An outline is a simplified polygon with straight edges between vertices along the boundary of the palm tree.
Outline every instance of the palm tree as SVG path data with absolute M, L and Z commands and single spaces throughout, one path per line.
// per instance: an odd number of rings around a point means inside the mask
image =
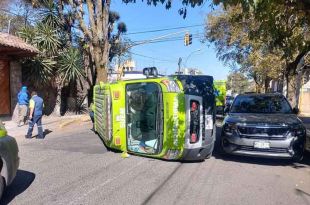
M 84 77 L 82 56 L 77 48 L 72 47 L 71 45 L 65 44 L 63 40 L 64 32 L 64 27 L 61 22 L 57 13 L 56 6 L 52 1 L 44 0 L 44 7 L 40 13 L 41 21 L 32 27 L 25 27 L 18 33 L 25 41 L 35 46 L 40 50 L 40 54 L 34 58 L 25 60 L 23 64 L 25 72 L 25 78 L 30 82 L 37 86 L 41 85 L 51 85 L 55 84 L 56 90 L 57 90 L 56 103 L 54 110 L 54 114 L 60 115 L 61 99 L 61 91 L 64 86 L 79 79 Z

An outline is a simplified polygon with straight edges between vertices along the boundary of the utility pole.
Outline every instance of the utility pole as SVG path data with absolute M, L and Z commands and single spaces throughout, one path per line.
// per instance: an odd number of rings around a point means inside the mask
M 182 59 L 183 58 L 179 57 L 178 64 L 178 74 L 181 74 L 181 67 Z

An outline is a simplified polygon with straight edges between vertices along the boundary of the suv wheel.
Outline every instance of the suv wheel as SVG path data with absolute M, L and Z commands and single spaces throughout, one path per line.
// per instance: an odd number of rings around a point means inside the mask
M 5 182 L 3 177 L 2 176 L 0 172 L 0 200 L 2 196 L 4 191 L 5 186 Z
M 302 142 L 298 143 L 297 142 L 293 148 L 295 152 L 295 153 L 292 159 L 293 159 L 294 162 L 299 162 L 303 160 L 303 157 L 305 148 L 305 144 L 302 140 Z

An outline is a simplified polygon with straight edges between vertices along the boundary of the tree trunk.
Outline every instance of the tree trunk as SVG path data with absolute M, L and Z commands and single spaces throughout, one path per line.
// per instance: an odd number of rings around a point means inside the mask
M 57 90 L 56 97 L 56 101 L 53 113 L 57 116 L 61 116 L 61 93 L 62 87 L 59 82 L 58 84 L 57 82 Z
M 269 89 L 269 85 L 270 81 L 271 81 L 269 77 L 266 76 L 264 80 L 264 92 L 267 93 L 268 93 Z

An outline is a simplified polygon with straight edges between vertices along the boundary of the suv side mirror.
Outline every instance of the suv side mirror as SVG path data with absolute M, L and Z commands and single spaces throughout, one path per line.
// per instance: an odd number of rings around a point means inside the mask
M 296 115 L 299 114 L 299 110 L 296 106 L 295 109 L 294 107 L 292 111 L 294 115 L 295 113 Z
M 228 113 L 230 111 L 230 107 L 228 106 L 224 108 L 224 113 Z

